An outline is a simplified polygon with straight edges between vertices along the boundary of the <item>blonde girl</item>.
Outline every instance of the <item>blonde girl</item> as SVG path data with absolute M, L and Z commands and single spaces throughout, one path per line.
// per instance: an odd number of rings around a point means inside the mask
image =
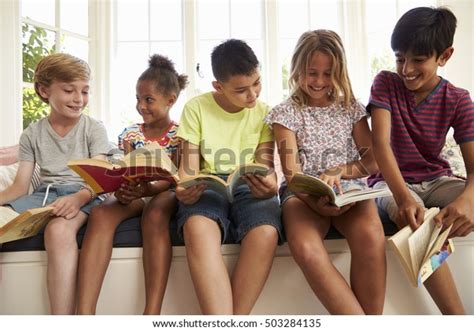
M 299 39 L 292 58 L 289 83 L 291 88 L 290 97 L 272 109 L 266 119 L 273 129 L 280 154 L 281 162 L 286 181 L 281 188 L 282 217 L 291 252 L 317 297 L 331 314 L 381 314 L 383 310 L 386 268 L 383 230 L 374 201 L 368 200 L 339 208 L 328 203 L 327 197 L 318 198 L 291 192 L 286 185 L 297 171 L 317 176 L 340 192 L 366 187 L 365 177 L 377 171 L 377 166 L 372 153 L 371 136 L 367 121 L 367 114 L 363 106 L 355 100 L 348 75 L 345 53 L 340 37 L 334 31 L 316 30 L 304 33 Z M 324 238 L 332 224 L 347 240 L 351 251 L 351 267 L 349 284 L 335 267 L 324 245 Z

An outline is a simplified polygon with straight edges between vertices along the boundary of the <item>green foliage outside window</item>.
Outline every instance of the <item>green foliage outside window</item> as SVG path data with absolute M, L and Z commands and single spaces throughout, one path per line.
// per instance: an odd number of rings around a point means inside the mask
M 54 52 L 54 43 L 47 34 L 47 31 L 43 28 L 24 23 L 22 27 L 23 66 L 23 82 L 33 83 L 34 71 L 37 64 L 42 58 Z M 49 107 L 35 93 L 34 88 L 28 87 L 23 87 L 23 128 L 25 128 L 31 123 L 47 115 Z

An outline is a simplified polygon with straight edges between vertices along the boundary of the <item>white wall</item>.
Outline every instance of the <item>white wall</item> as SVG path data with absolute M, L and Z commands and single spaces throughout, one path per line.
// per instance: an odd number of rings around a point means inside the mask
M 455 85 L 469 90 L 472 99 L 474 92 L 474 45 L 473 41 L 474 37 L 474 2 L 467 0 L 445 0 L 440 1 L 440 5 L 444 5 L 451 9 L 455 14 L 458 20 L 458 24 L 453 45 L 455 50 L 453 56 L 447 64 L 442 75 L 448 80 Z
M 21 87 L 22 77 L 21 23 L 20 18 L 20 6 L 18 1 L 12 0 L 0 0 L 0 20 L 1 24 L 0 33 L 0 47 L 1 51 L 0 66 L 0 146 L 7 146 L 17 144 L 22 128 L 22 117 L 21 115 L 22 103 L 21 95 L 22 91 Z

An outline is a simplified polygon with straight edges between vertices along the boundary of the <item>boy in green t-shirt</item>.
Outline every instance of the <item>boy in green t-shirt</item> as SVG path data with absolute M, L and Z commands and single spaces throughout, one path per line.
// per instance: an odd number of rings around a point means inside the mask
M 179 233 L 184 236 L 189 267 L 201 309 L 204 314 L 250 314 L 269 273 L 277 243 L 281 235 L 280 207 L 277 197 L 277 177 L 273 172 L 266 176 L 245 175 L 245 183 L 236 189 L 232 204 L 226 198 L 202 185 L 187 188 L 177 186 L 176 193 L 179 204 L 177 216 Z M 263 120 L 268 111 L 268 106 L 257 100 L 261 90 L 259 63 L 252 49 L 244 41 L 231 39 L 224 42 L 214 49 L 211 57 L 213 73 L 216 80 L 212 83 L 215 91 L 203 94 L 192 99 L 185 105 L 178 133 L 182 143 L 182 153 L 179 172 L 181 178 L 202 173 L 218 175 L 224 179 L 240 164 L 252 162 L 262 163 L 272 168 L 274 144 L 272 133 Z M 229 231 L 241 245 L 240 254 L 231 278 L 230 279 L 221 254 L 220 244 L 227 239 Z

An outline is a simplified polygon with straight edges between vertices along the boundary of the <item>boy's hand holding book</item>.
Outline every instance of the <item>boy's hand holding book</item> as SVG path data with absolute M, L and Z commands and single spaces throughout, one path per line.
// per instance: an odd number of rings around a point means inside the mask
M 442 209 L 439 214 L 434 217 L 435 221 L 443 226 L 443 229 L 445 229 L 452 225 L 453 226 L 449 235 L 450 238 L 454 237 L 465 236 L 469 235 L 474 229 L 474 219 L 472 219 L 472 215 L 474 215 L 474 206 L 472 201 L 461 196 L 455 200 Z
M 274 173 L 264 176 L 257 174 L 246 174 L 242 176 L 243 180 L 246 182 L 255 198 L 265 199 L 266 198 L 270 198 L 277 194 L 278 188 L 276 179 Z
M 184 204 L 189 205 L 196 203 L 200 198 L 202 194 L 206 189 L 208 185 L 202 184 L 198 185 L 197 185 L 186 188 L 179 185 L 176 188 L 176 198 Z
M 396 222 L 399 228 L 402 228 L 408 225 L 410 226 L 412 230 L 415 230 L 423 223 L 425 210 L 423 206 L 421 205 L 409 194 L 408 198 L 399 203 L 398 216 Z

